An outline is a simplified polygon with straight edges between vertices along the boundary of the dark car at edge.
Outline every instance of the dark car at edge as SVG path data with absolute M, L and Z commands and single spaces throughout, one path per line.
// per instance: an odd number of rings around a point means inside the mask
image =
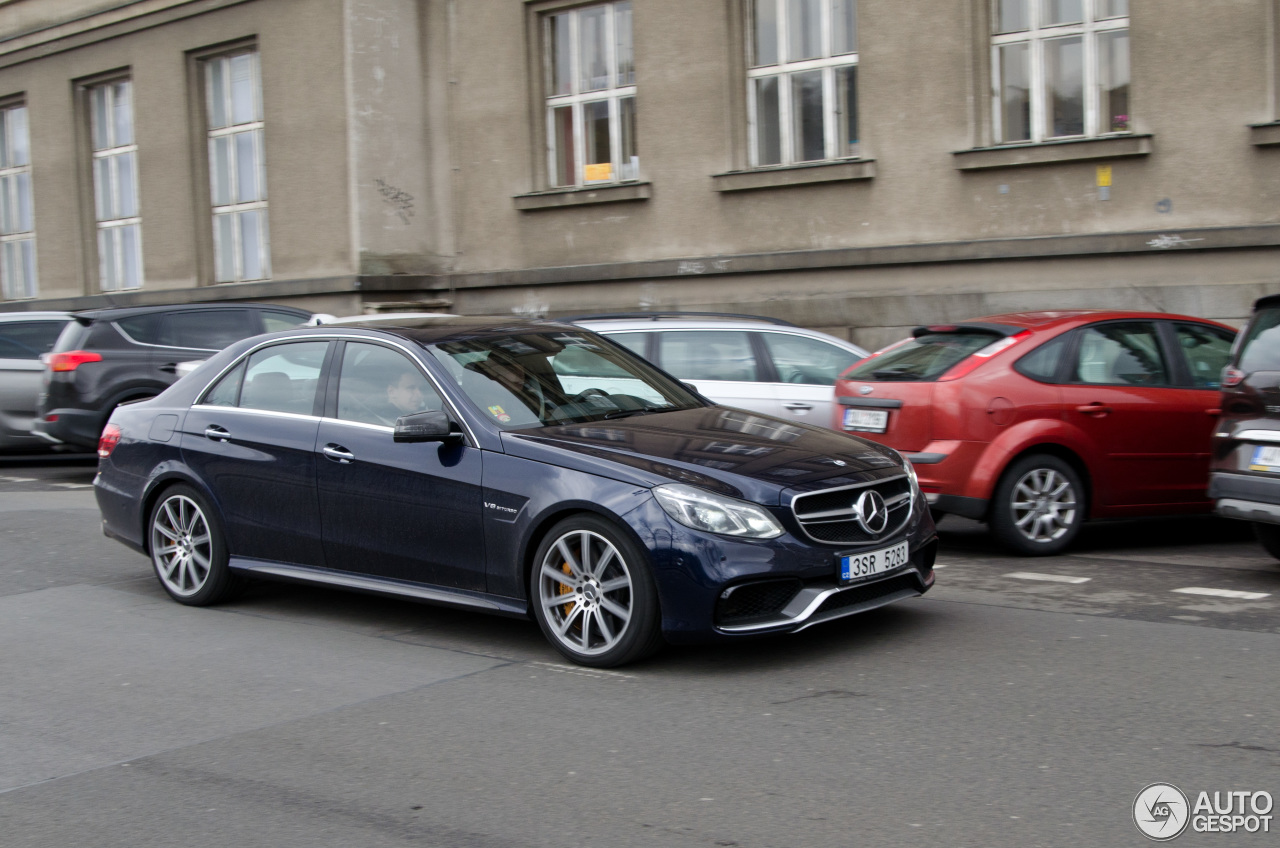
M 661 645 L 793 631 L 924 593 L 934 582 L 935 528 L 910 464 L 889 448 L 823 428 L 715 405 L 629 351 L 579 327 L 545 322 L 406 321 L 401 325 L 300 328 L 234 343 L 155 399 L 117 408 L 103 434 L 95 488 L 106 534 L 150 556 L 161 585 L 178 602 L 200 606 L 227 598 L 251 576 L 318 583 L 513 616 L 532 616 L 558 651 L 579 664 L 612 666 L 640 659 Z

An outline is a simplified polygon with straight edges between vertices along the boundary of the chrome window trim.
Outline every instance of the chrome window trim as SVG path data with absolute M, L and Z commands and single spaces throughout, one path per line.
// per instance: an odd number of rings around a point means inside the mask
M 815 537 L 808 531 L 805 521 L 800 518 L 796 511 L 796 503 L 798 499 L 844 491 L 852 491 L 866 488 L 875 485 L 909 478 L 909 474 L 904 473 L 862 483 L 817 490 L 793 495 L 789 504 L 792 516 L 803 533 L 812 541 L 819 544 L 836 547 L 860 547 L 884 544 L 902 530 L 909 522 L 914 514 L 915 504 L 914 491 L 907 492 L 907 509 L 903 520 L 892 529 L 886 528 L 877 539 L 860 544 L 855 543 L 833 542 Z M 838 519 L 827 518 L 832 512 L 820 513 L 825 519 L 815 523 L 832 523 Z M 850 520 L 854 520 L 850 509 Z M 895 504 L 901 500 L 895 500 Z
M 480 448 L 480 442 L 464 416 L 459 414 L 456 406 L 441 385 L 407 346 L 393 340 L 350 333 L 311 333 L 271 338 L 260 342 L 237 357 L 207 382 L 197 395 L 197 399 L 191 408 L 220 409 L 245 409 L 241 407 L 229 407 L 204 404 L 203 400 L 209 391 L 222 377 L 260 349 L 273 345 L 298 341 L 362 341 L 396 348 L 406 355 L 415 366 L 424 374 L 444 403 L 455 420 L 460 424 L 473 447 Z M 325 416 L 301 415 L 290 413 L 272 413 L 268 411 L 259 411 L 268 414 L 284 415 L 321 420 L 325 420 Z M 328 419 L 351 424 L 359 424 L 341 419 Z M 393 429 L 379 426 L 379 429 Z
M 323 420 L 318 416 L 303 414 L 234 406 L 227 406 L 200 403 L 191 405 L 190 409 L 215 410 L 284 418 L 299 420 L 309 420 L 318 421 Z

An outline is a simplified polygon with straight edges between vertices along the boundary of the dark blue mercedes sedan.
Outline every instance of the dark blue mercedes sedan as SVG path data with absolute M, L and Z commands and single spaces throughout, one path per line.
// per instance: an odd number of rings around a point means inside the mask
M 102 436 L 95 488 L 106 534 L 149 556 L 163 589 L 180 604 L 207 605 L 228 598 L 250 577 L 304 581 L 536 619 L 551 643 L 571 661 L 604 668 L 638 660 L 662 644 L 792 631 L 924 593 L 933 584 L 936 532 L 910 464 L 889 448 L 833 431 L 715 405 L 619 345 L 576 327 L 553 323 L 408 319 L 398 322 L 289 330 L 236 342 L 155 398 L 116 409 Z

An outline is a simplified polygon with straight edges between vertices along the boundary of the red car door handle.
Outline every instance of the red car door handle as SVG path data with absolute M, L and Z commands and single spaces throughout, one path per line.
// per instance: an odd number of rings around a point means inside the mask
M 1077 412 L 1089 415 L 1103 416 L 1113 412 L 1112 408 L 1097 402 L 1087 404 L 1083 404 L 1076 407 Z
M 1215 416 L 1220 415 L 1223 411 L 1219 408 L 1212 408 L 1204 410 L 1207 414 Z

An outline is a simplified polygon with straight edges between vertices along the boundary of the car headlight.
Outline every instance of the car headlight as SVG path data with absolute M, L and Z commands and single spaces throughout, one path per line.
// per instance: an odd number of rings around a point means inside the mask
M 900 458 L 902 459 L 903 465 L 909 479 L 913 498 L 918 497 L 922 494 L 919 483 L 917 474 L 911 462 L 903 455 L 899 453 Z
M 724 535 L 765 539 L 778 537 L 783 533 L 783 529 L 768 512 L 755 504 L 714 494 L 708 491 L 684 484 L 672 484 L 653 488 L 653 494 L 666 513 L 676 521 L 691 528 Z

